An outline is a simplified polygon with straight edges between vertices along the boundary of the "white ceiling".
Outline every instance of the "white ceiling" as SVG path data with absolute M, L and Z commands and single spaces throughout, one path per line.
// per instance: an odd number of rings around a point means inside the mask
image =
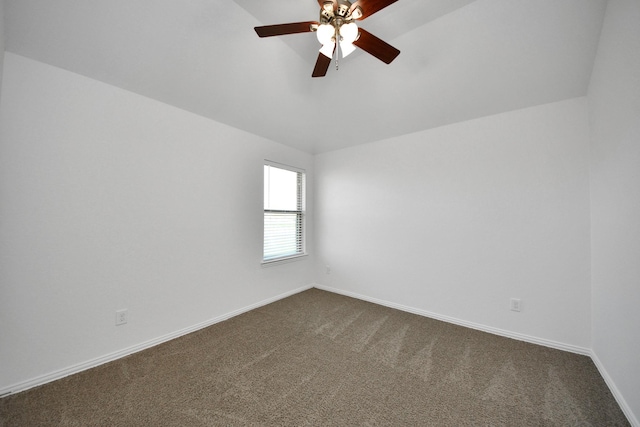
M 323 152 L 525 107 L 586 95 L 607 0 L 400 0 L 358 24 L 402 51 L 390 66 L 361 51 L 341 61 L 338 72 L 333 65 L 325 78 L 310 78 L 319 46 L 313 33 L 259 39 L 252 28 L 256 26 L 318 19 L 318 1 L 312 0 L 5 0 L 6 50 L 132 91 L 311 153 Z

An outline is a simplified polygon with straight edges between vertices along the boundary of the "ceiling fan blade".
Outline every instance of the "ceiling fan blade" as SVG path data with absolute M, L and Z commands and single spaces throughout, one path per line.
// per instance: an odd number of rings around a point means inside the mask
M 391 63 L 400 53 L 400 51 L 362 28 L 359 28 L 360 36 L 353 44 L 363 50 L 374 56 L 387 64 Z
M 318 23 L 315 21 L 304 21 L 306 22 L 301 22 L 281 24 L 274 25 L 260 26 L 254 28 L 259 37 L 267 37 L 284 35 L 308 32 L 312 32 L 311 25 Z
M 392 4 L 398 0 L 358 0 L 352 3 L 351 12 L 358 6 L 362 9 L 362 15 L 359 20 L 365 19 L 366 17 L 370 16 L 379 11 Z
M 321 53 L 319 53 L 312 75 L 312 77 L 324 77 L 326 74 L 333 58 L 329 58 Z

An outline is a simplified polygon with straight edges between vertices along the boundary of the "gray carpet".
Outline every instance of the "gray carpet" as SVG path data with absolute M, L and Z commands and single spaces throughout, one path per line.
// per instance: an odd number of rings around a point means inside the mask
M 591 360 L 587 357 L 512 340 L 317 290 L 312 289 L 129 357 L 0 400 L 0 426 L 247 426 L 297 425 L 370 426 L 376 425 L 411 426 L 612 426 L 629 425 Z

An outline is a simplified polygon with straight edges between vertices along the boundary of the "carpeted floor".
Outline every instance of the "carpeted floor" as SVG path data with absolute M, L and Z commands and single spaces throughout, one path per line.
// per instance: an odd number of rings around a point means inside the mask
M 129 357 L 0 400 L 0 426 L 266 426 L 293 425 L 371 426 L 375 425 L 412 426 L 617 426 L 629 425 L 590 358 L 512 340 L 318 290 L 312 289 Z

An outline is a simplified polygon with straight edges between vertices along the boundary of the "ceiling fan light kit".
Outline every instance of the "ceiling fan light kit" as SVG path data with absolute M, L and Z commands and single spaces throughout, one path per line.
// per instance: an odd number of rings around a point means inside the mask
M 321 45 L 312 77 L 321 77 L 326 75 L 330 64 L 335 54 L 337 68 L 338 58 L 341 52 L 344 59 L 358 47 L 389 65 L 398 56 L 400 51 L 357 25 L 354 21 L 364 19 L 398 0 L 357 0 L 353 3 L 347 0 L 318 0 L 320 7 L 319 22 L 311 21 L 255 27 L 255 30 L 259 37 L 267 37 L 308 32 L 316 32 L 317 38 Z

